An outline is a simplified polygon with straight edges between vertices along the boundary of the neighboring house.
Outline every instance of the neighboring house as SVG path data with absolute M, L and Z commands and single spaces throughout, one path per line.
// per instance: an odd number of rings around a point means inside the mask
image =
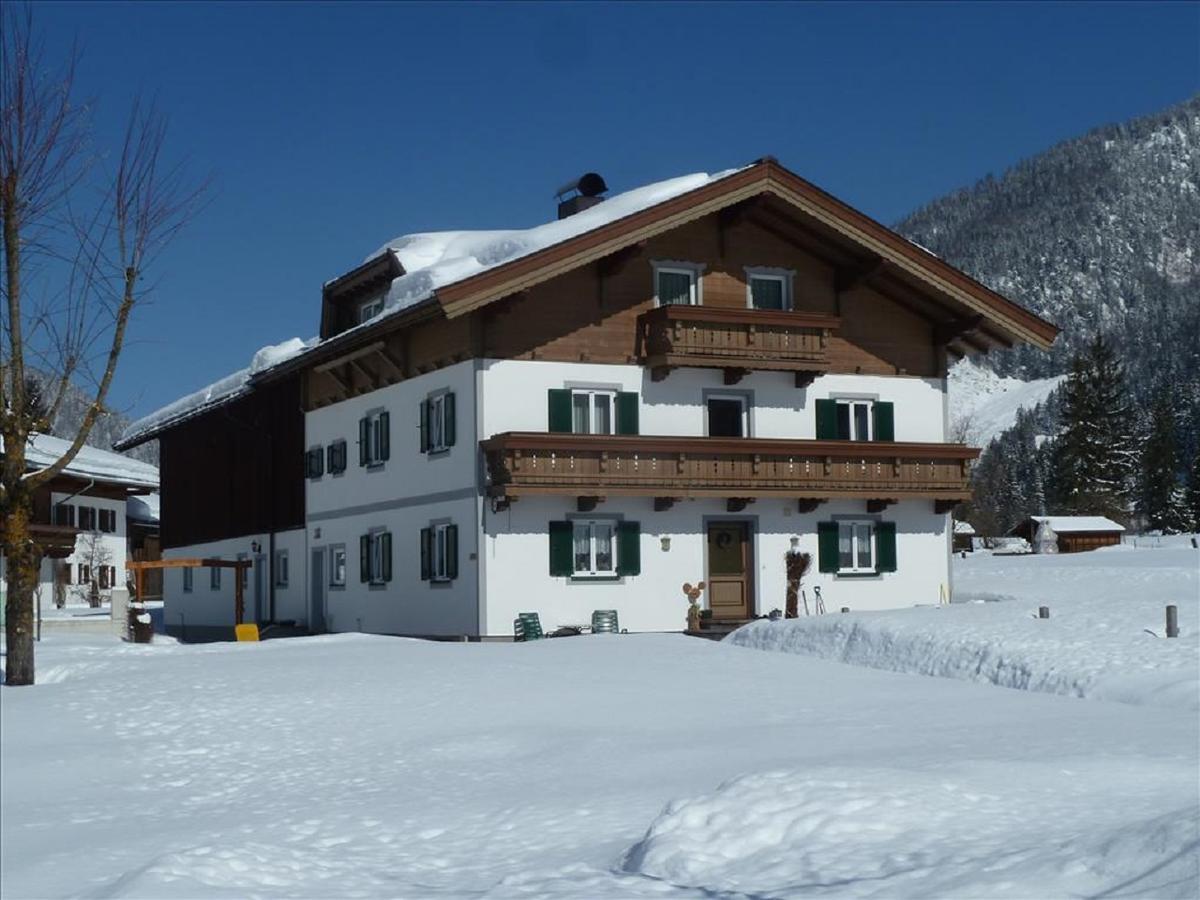
M 1024 538 L 1037 551 L 1039 534 L 1045 539 L 1047 527 L 1059 553 L 1069 553 L 1093 550 L 1100 547 L 1120 544 L 1125 530 L 1123 526 L 1104 517 L 1096 516 L 1031 516 L 1012 529 L 1008 534 Z
M 974 548 L 974 539 L 976 535 L 976 530 L 969 522 L 956 520 L 953 524 L 953 550 L 956 552 L 971 552 Z
M 319 337 L 263 349 L 247 368 L 134 424 L 118 446 L 161 441 L 164 557 L 247 557 L 255 562 L 247 605 L 258 622 L 294 620 L 316 630 L 483 637 L 511 637 L 516 614 L 536 610 L 545 627 L 587 623 L 594 609 L 614 609 L 627 630 L 682 630 L 686 620 L 683 582 L 706 581 L 703 603 L 720 619 L 745 619 L 785 605 L 784 553 L 795 547 L 814 555 L 806 586 L 820 586 L 830 608 L 874 609 L 935 602 L 949 589 L 950 509 L 969 496 L 968 469 L 978 450 L 947 442 L 946 366 L 957 357 L 1023 342 L 1048 348 L 1057 329 L 768 159 L 718 175 L 686 176 L 602 200 L 603 180 L 586 175 L 559 208 L 559 220 L 524 231 L 429 233 L 399 238 L 323 288 Z M 228 571 L 166 572 L 167 628 L 226 634 L 234 611 Z
M 86 604 L 90 595 L 105 603 L 126 597 L 127 505 L 131 498 L 154 491 L 158 486 L 158 471 L 155 466 L 108 451 L 85 445 L 62 473 L 34 493 L 33 534 L 43 551 L 37 595 L 43 610 L 66 604 Z M 70 442 L 50 435 L 36 434 L 30 437 L 26 449 L 27 464 L 31 472 L 54 463 L 69 448 Z M 0 556 L 0 574 L 5 564 Z M 0 577 L 0 590 L 6 588 Z

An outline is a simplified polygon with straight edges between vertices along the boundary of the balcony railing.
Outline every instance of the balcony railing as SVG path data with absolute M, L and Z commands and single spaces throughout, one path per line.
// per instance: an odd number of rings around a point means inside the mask
M 525 494 L 654 496 L 668 498 L 709 497 L 743 498 L 782 497 L 820 500 L 834 498 L 898 499 L 923 498 L 950 501 L 969 499 L 968 465 L 981 451 L 959 444 L 595 435 L 508 432 L 481 442 L 488 464 L 491 496 L 513 497 Z
M 841 323 L 836 316 L 810 313 L 679 305 L 668 305 L 643 313 L 639 318 L 639 357 L 643 365 L 651 367 L 653 380 L 661 380 L 676 366 L 725 369 L 727 382 L 737 381 L 746 371 L 759 369 L 797 372 L 797 383 L 802 385 L 829 368 L 828 339 Z

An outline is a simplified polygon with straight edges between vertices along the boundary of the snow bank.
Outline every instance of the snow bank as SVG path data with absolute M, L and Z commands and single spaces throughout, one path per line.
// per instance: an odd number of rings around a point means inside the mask
M 1018 411 L 1032 408 L 1044 402 L 1066 376 L 1058 376 L 1026 382 L 1015 378 L 998 376 L 991 369 L 965 358 L 950 368 L 948 380 L 948 390 L 951 434 L 973 445 L 985 447 L 990 441 L 1015 424 Z
M 646 185 L 609 198 L 597 205 L 574 215 L 526 229 L 434 232 L 403 235 L 389 242 L 368 257 L 367 261 L 389 252 L 393 253 L 406 272 L 392 281 L 381 317 L 427 299 L 438 289 L 591 231 L 728 176 L 740 170 L 730 169 L 716 174 L 696 173 Z
M 954 560 L 955 602 L 951 607 L 932 607 L 847 615 L 836 614 L 783 622 L 754 622 L 725 639 L 740 646 L 813 656 L 882 669 L 986 682 L 1001 686 L 1122 702 L 1200 710 L 1199 552 L 1177 543 L 1163 548 L 1114 547 L 1082 554 L 1001 556 L 980 553 Z M 1166 604 L 1179 606 L 1180 637 L 1168 640 L 1163 637 Z M 1050 606 L 1051 619 L 1036 618 L 1040 605 Z
M 727 783 L 712 793 L 670 804 L 626 856 L 624 870 L 720 895 L 794 897 L 834 891 L 841 897 L 1014 897 L 1095 896 L 1124 881 L 1125 896 L 1190 897 L 1200 870 L 1200 811 L 1183 796 L 1177 808 L 1166 810 L 1136 799 L 1142 787 L 1163 789 L 1170 772 L 1152 763 L 1120 774 L 1082 760 L 1025 763 L 1019 780 L 1007 779 L 998 767 L 949 765 L 927 772 L 832 767 L 756 774 Z M 1136 808 L 1096 816 L 1089 792 L 1112 790 L 1132 799 Z M 1086 836 L 1078 826 L 1088 820 Z
M 121 442 L 131 441 L 162 426 L 189 418 L 217 405 L 234 399 L 246 392 L 251 378 L 295 356 L 318 343 L 316 337 L 307 341 L 294 337 L 281 343 L 260 348 L 253 356 L 249 366 L 230 374 L 199 390 L 176 400 L 130 424 L 121 435 Z

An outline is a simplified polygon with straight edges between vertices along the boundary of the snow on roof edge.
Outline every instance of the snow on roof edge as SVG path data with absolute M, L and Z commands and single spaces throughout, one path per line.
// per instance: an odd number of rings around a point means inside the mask
M 1126 531 L 1125 527 L 1105 517 L 1099 516 L 1036 515 L 1029 518 L 1040 524 L 1047 523 L 1054 532 L 1083 532 Z
M 65 468 L 63 474 L 78 478 L 85 478 L 117 484 L 123 484 L 137 487 L 158 488 L 160 483 L 158 467 L 148 463 L 91 445 L 85 444 Z M 54 464 L 69 448 L 72 442 L 49 434 L 35 433 L 29 436 L 26 447 L 26 464 L 39 469 Z M 0 440 L 0 452 L 4 449 Z

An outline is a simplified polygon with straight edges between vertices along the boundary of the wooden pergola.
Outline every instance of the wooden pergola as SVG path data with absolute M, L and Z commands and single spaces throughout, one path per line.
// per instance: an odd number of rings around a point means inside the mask
M 253 565 L 252 560 L 229 560 L 214 558 L 175 558 L 149 561 L 130 561 L 126 563 L 126 569 L 134 572 L 137 598 L 140 601 L 144 595 L 144 573 L 148 570 L 156 570 L 178 568 L 228 568 L 236 570 L 235 585 L 235 625 L 243 625 L 244 613 L 244 591 L 242 573 Z

